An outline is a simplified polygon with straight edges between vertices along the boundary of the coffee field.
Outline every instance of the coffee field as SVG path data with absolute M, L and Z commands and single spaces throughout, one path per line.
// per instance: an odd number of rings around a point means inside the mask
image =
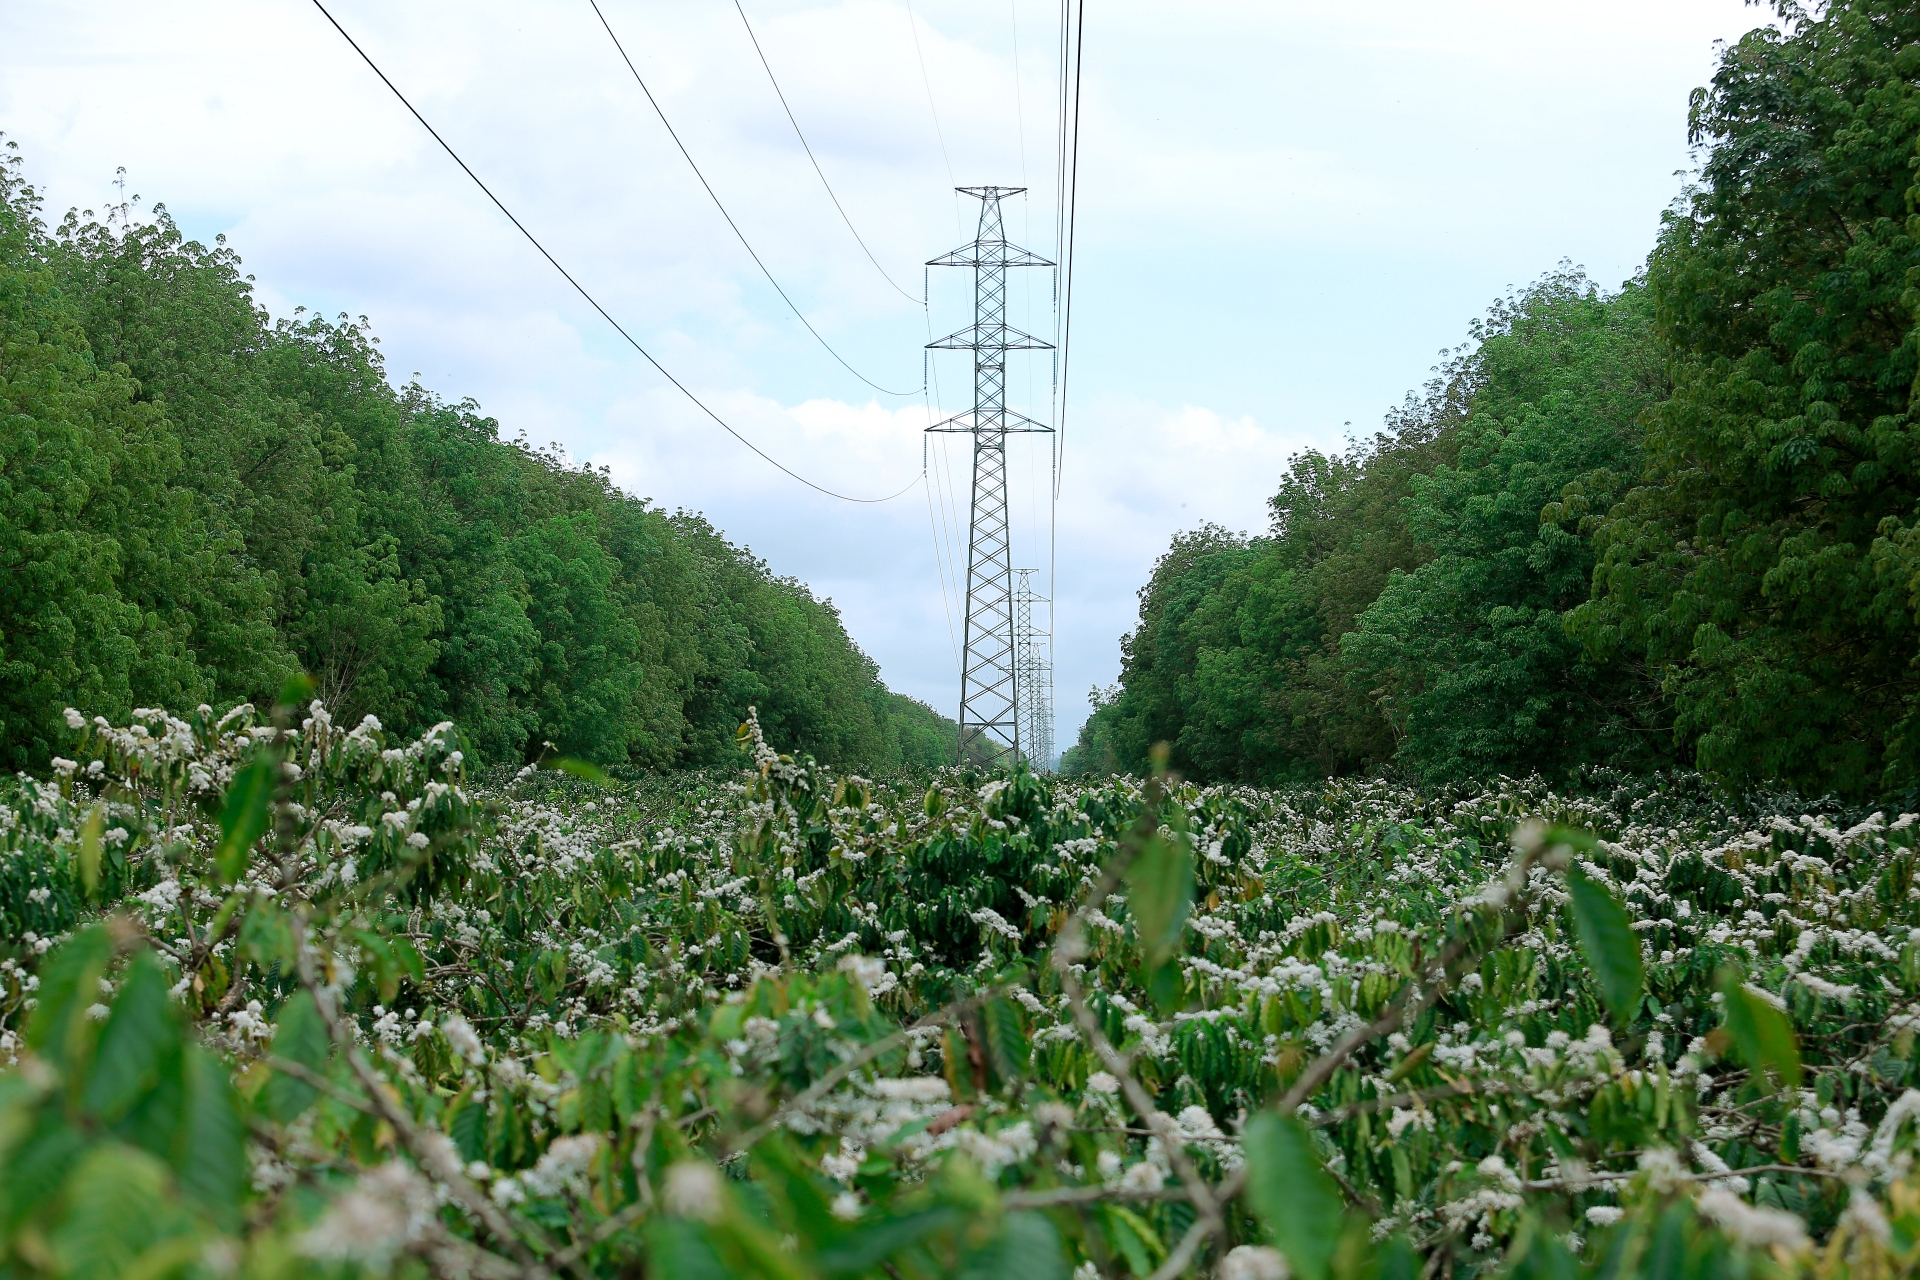
M 472 778 L 449 725 L 401 742 L 371 719 L 344 728 L 314 702 L 303 711 L 139 712 L 123 727 L 69 713 L 73 744 L 49 781 L 9 780 L 0 812 L 0 1266 L 8 1276 L 923 1277 L 1613 1275 L 1900 1276 L 1920 1262 L 1914 1040 L 1920 985 L 1914 819 L 1759 796 L 1735 807 L 1687 777 L 1590 777 L 1578 796 L 1526 782 L 1434 792 L 1357 779 L 1290 791 L 947 772 L 875 782 L 788 757 L 743 724 L 741 770 L 619 783 L 577 764 Z

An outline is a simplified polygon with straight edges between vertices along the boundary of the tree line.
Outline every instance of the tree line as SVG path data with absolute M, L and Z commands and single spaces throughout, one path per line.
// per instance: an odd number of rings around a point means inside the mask
M 1063 768 L 1074 773 L 1145 769 L 1153 744 L 1168 742 L 1176 766 L 1199 778 L 1275 782 L 1390 768 L 1433 780 L 1534 772 L 1563 777 L 1597 767 L 1694 767 L 1732 786 L 1777 784 L 1864 797 L 1920 784 L 1920 384 L 1920 184 L 1920 10 L 1883 0 L 1854 0 L 1807 11 L 1782 3 L 1779 22 L 1724 48 L 1712 84 L 1694 93 L 1687 126 L 1704 162 L 1664 221 L 1645 268 L 1618 291 L 1604 291 L 1566 265 L 1498 302 L 1372 439 L 1293 458 L 1272 500 L 1270 529 L 1252 538 L 1210 525 L 1177 536 L 1141 592 L 1139 626 L 1123 640 L 1121 682 L 1103 692 Z
M 606 764 L 665 769 L 731 760 L 733 733 L 751 705 L 772 734 L 821 759 L 870 768 L 951 761 L 956 726 L 921 703 L 888 691 L 834 609 L 688 511 L 668 511 L 616 489 L 607 474 L 512 439 L 470 399 L 452 404 L 415 385 L 391 386 L 366 318 L 269 317 L 223 236 L 211 247 L 186 239 L 160 206 L 152 220 L 74 212 L 50 227 L 13 143 L 0 169 L 0 767 L 41 768 L 66 736 L 66 706 L 121 720 L 135 707 L 270 702 L 290 673 L 307 671 L 339 719 L 372 713 L 403 734 L 450 718 L 482 761 L 519 763 L 549 750 Z

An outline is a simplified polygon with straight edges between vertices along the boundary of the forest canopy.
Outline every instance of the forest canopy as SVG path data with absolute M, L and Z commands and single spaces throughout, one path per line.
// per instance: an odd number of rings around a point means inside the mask
M 223 236 L 212 248 L 186 239 L 160 206 L 151 221 L 73 213 L 51 228 L 14 152 L 0 168 L 0 768 L 43 767 L 66 733 L 59 715 L 70 704 L 120 718 L 137 706 L 268 704 L 289 674 L 304 669 L 343 718 L 374 713 L 402 734 L 452 719 L 482 760 L 517 763 L 548 749 L 602 763 L 657 768 L 711 764 L 731 755 L 734 730 L 752 705 L 768 728 L 817 757 L 863 768 L 949 762 L 956 728 L 925 705 L 888 691 L 831 606 L 731 542 L 696 513 L 665 510 L 616 489 L 606 474 L 510 438 L 470 400 L 452 404 L 415 385 L 391 386 L 366 318 L 269 317 Z
M 1914 174 L 1920 129 L 1920 10 L 1881 2 L 1781 9 L 1783 15 L 1725 49 L 1711 86 L 1695 93 L 1687 126 L 1704 159 L 1695 181 L 1667 214 L 1646 269 L 1611 293 L 1566 265 L 1500 301 L 1372 439 L 1294 457 L 1272 501 L 1270 529 L 1250 539 L 1210 525 L 1178 536 L 1141 592 L 1140 624 L 1123 642 L 1121 682 L 1103 693 L 1062 768 L 1073 773 L 1144 769 L 1153 743 L 1169 742 L 1176 766 L 1199 778 L 1274 783 L 1389 767 L 1433 781 L 1538 771 L 1559 778 L 1592 766 L 1693 766 L 1733 787 L 1776 784 L 1861 797 L 1920 785 L 1920 437 L 1912 410 L 1920 361 L 1920 193 Z

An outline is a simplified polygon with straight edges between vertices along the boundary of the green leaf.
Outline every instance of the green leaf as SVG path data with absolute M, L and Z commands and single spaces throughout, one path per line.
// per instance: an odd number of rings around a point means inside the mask
M 93 898 L 98 885 L 102 850 L 102 835 L 104 824 L 104 807 L 96 803 L 86 814 L 80 831 L 79 868 L 84 892 L 89 899 Z
M 30 1122 L 34 1125 L 27 1133 L 9 1135 L 4 1160 L 0 1162 L 0 1191 L 4 1192 L 4 1227 L 8 1229 L 36 1213 L 45 1202 L 59 1196 L 66 1174 L 96 1145 L 90 1134 L 70 1121 L 62 1108 L 42 1107 Z M 19 1107 L 4 1117 L 11 1127 L 26 1118 L 26 1107 Z
M 1156 1009 L 1165 1016 L 1170 1016 L 1179 1009 L 1185 997 L 1185 987 L 1178 963 L 1168 960 L 1152 967 L 1146 976 L 1143 984 Z
M 714 1249 L 702 1225 L 681 1219 L 656 1219 L 649 1226 L 646 1232 L 647 1274 L 683 1280 L 732 1280 L 726 1267 Z
M 1624 910 L 1606 889 L 1575 866 L 1568 869 L 1565 879 L 1576 936 L 1606 1005 L 1623 1022 L 1631 1017 L 1642 995 L 1644 980 L 1639 942 Z
M 312 700 L 317 689 L 311 676 L 298 671 L 286 677 L 277 699 L 278 708 L 284 708 L 290 715 L 296 714 Z
M 980 1010 L 980 1022 L 987 1062 L 1002 1084 L 1011 1086 L 1025 1077 L 1031 1057 L 1031 1050 L 1019 1008 L 1009 999 L 998 997 L 987 1002 Z
M 330 1046 L 327 1029 L 310 995 L 303 990 L 294 994 L 280 1009 L 272 1044 L 273 1054 L 317 1072 L 324 1071 Z M 276 1122 L 286 1123 L 305 1111 L 318 1094 L 312 1085 L 276 1071 L 258 1094 L 258 1108 Z M 479 1159 L 478 1154 L 467 1159 Z
M 1038 1212 L 1019 1212 L 1006 1215 L 999 1231 L 986 1245 L 970 1251 L 961 1260 L 954 1280 L 1068 1280 L 1070 1269 L 1057 1232 L 1049 1220 Z
M 147 1153 L 110 1143 L 97 1147 L 76 1167 L 66 1184 L 63 1200 L 68 1209 L 48 1239 L 59 1265 L 59 1273 L 75 1280 L 120 1280 L 128 1276 L 170 1274 L 205 1248 L 185 1216 L 167 1194 L 166 1168 Z
M 1742 972 L 1728 965 L 1718 975 L 1725 1027 L 1739 1056 L 1759 1075 L 1770 1069 L 1787 1088 L 1797 1088 L 1801 1080 L 1800 1061 L 1795 1034 L 1787 1015 L 1763 997 L 1748 990 Z
M 85 1065 L 98 1025 L 85 1012 L 100 999 L 99 982 L 112 955 L 113 943 L 105 927 L 94 925 L 80 931 L 52 953 L 40 971 L 39 1002 L 26 1029 L 26 1044 L 58 1067 L 77 1068 Z
M 410 940 L 402 937 L 395 937 L 391 943 L 394 962 L 404 976 L 409 976 L 418 984 L 425 984 L 425 962 L 418 950 Z
M 448 1127 L 448 1133 L 464 1162 L 482 1161 L 486 1156 L 486 1130 L 487 1116 L 485 1103 L 473 1101 L 470 1090 L 458 1100 Z
M 158 1079 L 164 1057 L 179 1050 L 180 1031 L 167 990 L 167 978 L 154 958 L 143 951 L 132 960 L 105 1025 L 94 1064 L 84 1090 L 82 1105 L 93 1115 L 110 1124 L 125 1114 L 144 1091 L 153 1088 Z
M 561 771 L 603 787 L 611 787 L 617 785 L 613 779 L 597 766 L 588 761 L 570 757 L 560 757 L 549 762 L 548 767 Z
M 221 819 L 222 837 L 213 857 L 222 883 L 233 883 L 244 871 L 253 846 L 267 830 L 276 763 L 271 754 L 263 751 L 236 773 L 227 791 Z
M 1421 1258 L 1404 1236 L 1395 1234 L 1372 1249 L 1375 1280 L 1418 1280 L 1421 1270 Z
M 1263 1111 L 1247 1125 L 1243 1145 L 1248 1167 L 1247 1195 L 1250 1204 L 1301 1280 L 1326 1280 L 1340 1237 L 1345 1208 L 1340 1195 L 1315 1154 L 1309 1133 L 1294 1118 Z
M 862 1223 L 817 1256 L 815 1265 L 824 1274 L 830 1276 L 854 1276 L 868 1273 L 893 1254 L 918 1243 L 935 1233 L 962 1225 L 966 1219 L 961 1210 L 952 1206 L 941 1206 L 903 1215 Z
M 1192 856 L 1183 843 L 1156 835 L 1149 839 L 1127 871 L 1128 905 L 1137 925 L 1140 941 L 1151 965 L 1160 965 L 1175 951 L 1192 904 L 1195 880 Z
M 237 1228 L 247 1181 L 245 1130 L 237 1096 L 223 1062 L 191 1043 L 182 1054 L 182 1104 L 178 1129 L 172 1136 L 170 1160 L 182 1192 L 223 1228 Z
M 241 921 L 238 940 L 239 953 L 265 971 L 278 962 L 284 974 L 291 969 L 296 957 L 294 935 L 288 914 L 264 894 L 258 894 Z
M 1105 1209 L 1107 1238 L 1113 1249 L 1123 1257 L 1136 1276 L 1150 1276 L 1167 1251 L 1157 1232 L 1134 1211 L 1120 1205 L 1107 1205 Z

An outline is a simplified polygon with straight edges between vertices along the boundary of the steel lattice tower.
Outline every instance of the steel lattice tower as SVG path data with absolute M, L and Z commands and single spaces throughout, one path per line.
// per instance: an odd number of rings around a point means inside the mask
M 1025 188 L 989 186 L 957 189 L 983 201 L 976 240 L 927 263 L 932 265 L 972 267 L 975 271 L 975 320 L 971 326 L 927 345 L 932 349 L 974 351 L 974 409 L 927 428 L 931 432 L 972 433 L 974 444 L 959 730 L 959 759 L 986 754 L 995 763 L 1012 764 L 1021 754 L 1020 724 L 1004 437 L 1011 432 L 1044 432 L 1052 429 L 1005 408 L 1005 361 L 1007 351 L 1051 349 L 1051 344 L 1015 329 L 1006 323 L 1006 269 L 1055 264 L 1006 241 L 999 202 Z
M 1033 605 L 1049 603 L 1033 593 L 1031 579 L 1035 569 L 1015 569 L 1018 580 L 1015 592 L 1015 657 L 1018 735 L 1026 760 L 1040 771 L 1051 770 L 1053 763 L 1053 724 L 1050 634 L 1034 628 Z

